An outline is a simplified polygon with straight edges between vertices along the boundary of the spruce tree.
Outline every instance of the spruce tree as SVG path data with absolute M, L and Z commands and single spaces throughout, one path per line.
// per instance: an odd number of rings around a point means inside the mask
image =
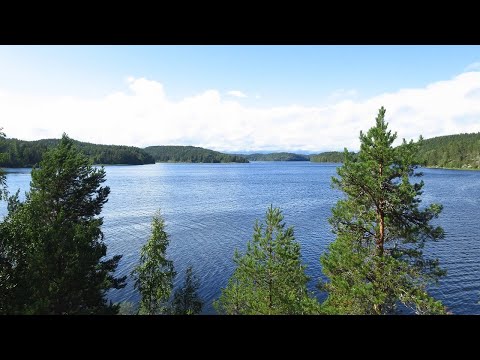
M 198 290 L 200 286 L 199 278 L 193 273 L 193 269 L 190 265 L 186 270 L 186 275 L 185 280 L 183 286 L 175 291 L 172 303 L 172 307 L 171 312 L 175 315 L 196 315 L 201 313 L 203 305 L 203 301 L 198 294 Z
M 132 273 L 135 279 L 135 287 L 139 292 L 141 297 L 139 309 L 139 314 L 148 315 L 165 314 L 168 310 L 168 300 L 171 294 L 173 285 L 173 280 L 176 274 L 174 270 L 173 262 L 166 257 L 166 251 L 169 244 L 169 237 L 165 230 L 165 222 L 159 211 L 153 218 L 152 223 L 152 233 L 150 238 L 142 248 L 139 263 Z
M 443 229 L 430 223 L 441 213 L 442 207 L 439 203 L 420 208 L 423 181 L 410 181 L 423 174 L 415 171 L 419 165 L 416 156 L 420 142 L 404 141 L 400 146 L 392 147 L 397 135 L 391 133 L 385 120 L 385 108 L 379 110 L 375 125 L 365 134 L 360 132 L 361 151 L 355 157 L 345 149 L 343 166 L 337 168 L 338 178 L 332 178 L 333 186 L 343 192 L 345 197 L 338 201 L 332 212 L 330 220 L 336 239 L 321 259 L 324 274 L 330 279 L 323 287 L 329 293 L 323 308 L 329 313 L 352 314 L 389 314 L 397 312 L 401 303 L 419 314 L 441 314 L 445 312 L 443 305 L 428 295 L 427 286 L 436 282 L 445 272 L 439 268 L 438 260 L 426 258 L 421 250 L 427 240 L 438 240 L 444 237 Z
M 300 245 L 295 241 L 293 227 L 285 228 L 284 218 L 280 210 L 271 206 L 266 213 L 265 225 L 261 225 L 256 221 L 253 238 L 247 245 L 246 253 L 242 255 L 235 250 L 234 260 L 236 268 L 226 287 L 214 305 L 220 313 L 231 314 L 262 314 L 266 315 L 277 314 L 306 314 L 319 312 L 319 305 L 316 300 L 307 290 L 308 277 L 305 273 L 305 266 L 301 264 Z
M 73 141 L 64 134 L 58 146 L 46 152 L 38 168 L 32 170 L 31 188 L 24 203 L 18 202 L 18 193 L 9 199 L 9 214 L 1 226 L 3 259 L 7 264 L 8 275 L 1 284 L 3 295 L 0 306 L 3 313 L 42 314 L 115 314 L 118 310 L 118 306 L 108 303 L 105 297 L 107 290 L 123 288 L 125 278 L 117 278 L 113 275 L 121 256 L 117 255 L 109 259 L 105 259 L 107 248 L 104 242 L 101 227 L 103 219 L 99 216 L 108 196 L 110 189 L 101 185 L 105 180 L 105 170 L 101 168 L 94 168 L 86 156 L 82 155 L 75 147 Z

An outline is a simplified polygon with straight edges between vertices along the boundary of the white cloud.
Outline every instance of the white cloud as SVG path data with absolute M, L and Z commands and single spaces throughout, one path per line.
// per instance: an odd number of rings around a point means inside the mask
M 357 90 L 353 89 L 338 89 L 334 91 L 327 97 L 327 101 L 331 101 L 330 102 L 357 98 L 358 94 Z
M 469 64 L 465 69 L 465 71 L 480 71 L 480 62 L 476 62 Z
M 310 107 L 297 105 L 280 106 L 268 108 L 242 105 L 235 99 L 223 98 L 217 90 L 212 89 L 178 101 L 169 100 L 162 83 L 142 78 L 131 78 L 127 83 L 128 87 L 104 97 L 94 99 L 65 96 L 34 96 L 15 93 L 6 89 L 0 89 L 0 125 L 9 137 L 31 140 L 43 138 L 60 137 L 64 131 L 75 139 L 97 143 L 141 146 L 169 144 L 190 144 L 225 151 L 250 150 L 304 150 L 309 151 L 338 150 L 344 147 L 357 151 L 359 145 L 358 136 L 360 130 L 366 130 L 372 126 L 379 108 L 383 105 L 387 110 L 387 120 L 393 130 L 398 132 L 399 138 L 416 139 L 421 133 L 425 138 L 455 133 L 480 131 L 480 72 L 466 72 L 448 80 L 432 83 L 423 88 L 403 89 L 396 92 L 382 94 L 363 101 L 347 100 L 333 101 L 323 106 Z
M 247 98 L 247 95 L 242 92 L 238 90 L 232 90 L 227 92 L 228 95 L 240 98 Z

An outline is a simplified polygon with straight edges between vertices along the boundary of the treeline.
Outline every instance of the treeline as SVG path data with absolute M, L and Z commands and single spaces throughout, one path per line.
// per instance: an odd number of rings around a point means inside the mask
M 331 163 L 342 163 L 344 160 L 344 152 L 333 151 L 331 152 L 325 152 L 318 154 L 314 154 L 310 155 L 310 161 L 314 162 Z
M 440 204 L 421 205 L 423 182 L 410 182 L 420 164 L 418 160 L 419 144 L 412 141 L 393 148 L 396 134 L 388 130 L 383 106 L 379 112 L 374 126 L 366 133 L 360 133 L 361 150 L 356 154 L 345 152 L 343 163 L 332 180 L 333 186 L 345 194 L 334 207 L 329 222 L 336 237 L 320 259 L 325 280 L 320 280 L 318 288 L 328 296 L 322 303 L 307 287 L 309 279 L 302 263 L 300 245 L 295 239 L 293 226 L 286 227 L 281 210 L 272 206 L 267 210 L 264 221 L 255 223 L 252 237 L 243 252 L 237 250 L 234 255 L 235 271 L 213 306 L 220 314 L 252 314 L 256 315 L 295 314 L 395 314 L 405 307 L 418 314 L 447 314 L 444 305 L 430 296 L 427 290 L 446 274 L 436 259 L 426 257 L 423 252 L 425 242 L 444 239 L 444 229 L 431 223 L 443 211 Z M 122 256 L 105 258 L 107 248 L 103 240 L 101 211 L 111 189 L 102 185 L 105 180 L 105 169 L 93 167 L 87 157 L 76 149 L 72 140 L 64 136 L 58 146 L 46 151 L 38 169 L 32 169 L 31 189 L 22 203 L 17 194 L 8 197 L 8 214 L 0 226 L 0 314 L 118 314 L 121 304 L 107 303 L 106 294 L 110 289 L 119 289 L 125 286 L 126 278 L 113 275 Z M 137 314 L 199 314 L 204 302 L 198 295 L 199 283 L 191 268 L 187 269 L 184 285 L 172 294 L 172 284 L 176 273 L 173 262 L 166 257 L 169 239 L 163 218 L 158 214 L 153 217 L 151 238 L 142 247 L 139 262 L 131 274 L 141 298 L 138 306 L 122 306 Z M 0 190 L 4 191 L 4 176 L 0 174 Z
M 461 134 L 436 137 L 420 141 L 418 151 L 419 161 L 423 166 L 445 168 L 468 169 L 480 169 L 480 133 L 467 133 Z M 306 161 L 326 163 L 343 163 L 344 159 L 344 152 L 336 151 L 318 153 L 308 155 L 289 153 L 279 153 L 261 154 L 239 155 L 245 157 L 251 161 Z M 353 157 L 357 154 L 352 152 Z
M 198 163 L 248 163 L 248 160 L 241 156 L 226 154 L 219 152 L 199 147 L 189 146 L 150 146 L 143 149 L 157 161 L 155 162 L 175 162 Z
M 423 140 L 418 155 L 427 166 L 432 167 L 467 169 L 480 169 L 480 133 L 463 134 L 443 136 Z
M 305 161 L 331 163 L 344 163 L 344 152 L 334 151 L 308 155 L 284 152 L 261 154 L 227 154 L 199 147 L 189 146 L 151 146 L 143 149 L 136 147 L 116 145 L 104 145 L 81 142 L 73 140 L 78 149 L 84 154 L 95 164 L 124 164 L 131 165 L 152 164 L 156 162 L 218 163 L 247 163 L 251 161 Z M 480 133 L 472 133 L 437 137 L 421 141 L 418 154 L 421 164 L 428 167 L 468 169 L 480 169 Z M 32 167 L 40 162 L 46 150 L 59 145 L 60 139 L 46 139 L 34 141 L 29 141 L 2 138 L 0 142 L 0 151 L 3 155 L 0 159 L 0 166 L 13 168 L 24 167 Z
M 335 163 L 339 163 L 343 162 L 344 156 L 344 152 L 335 151 L 330 152 L 324 152 L 317 154 L 299 154 L 283 152 L 275 153 L 269 153 L 263 154 L 259 153 L 251 154 L 237 154 L 237 156 L 244 157 L 250 161 L 307 161 L 318 162 Z
M 0 166 L 13 168 L 24 167 L 32 167 L 38 164 L 47 150 L 56 146 L 60 143 L 60 139 L 46 139 L 34 141 L 27 141 L 15 139 L 2 139 L 0 142 L 0 153 L 6 154 L 0 162 Z M 95 164 L 122 164 L 133 165 L 152 164 L 155 162 L 154 158 L 142 149 L 136 147 L 115 145 L 102 145 L 83 142 L 72 140 L 79 150 L 84 154 Z
M 263 154 L 259 153 L 244 155 L 237 155 L 243 157 L 244 157 L 250 161 L 309 161 L 309 155 L 298 154 L 292 153 L 282 152 L 277 153 L 273 153 Z

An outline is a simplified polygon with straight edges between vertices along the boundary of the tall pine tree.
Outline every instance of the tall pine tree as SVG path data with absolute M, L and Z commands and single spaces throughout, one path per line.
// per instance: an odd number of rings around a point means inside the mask
M 309 279 L 305 273 L 305 266 L 301 264 L 300 245 L 295 241 L 293 227 L 285 228 L 284 218 L 280 210 L 271 206 L 266 213 L 265 225 L 255 224 L 253 238 L 247 245 L 246 253 L 242 255 L 236 250 L 234 260 L 237 266 L 225 289 L 214 305 L 219 312 L 227 314 L 253 315 L 258 314 L 268 315 L 277 314 L 305 314 L 316 313 L 320 312 L 318 301 L 307 291 L 307 284 Z
M 121 257 L 120 255 L 105 260 L 107 248 L 104 242 L 101 227 L 103 219 L 99 216 L 108 196 L 110 189 L 101 185 L 105 180 L 105 170 L 101 168 L 94 168 L 86 156 L 82 155 L 75 147 L 71 139 L 64 134 L 58 146 L 46 152 L 38 168 L 32 170 L 31 188 L 24 203 L 18 202 L 18 193 L 9 200 L 9 214 L 1 225 L 2 256 L 6 264 L 6 275 L 0 285 L 2 294 L 0 311 L 6 313 L 39 314 L 112 314 L 118 312 L 118 307 L 106 301 L 105 295 L 110 288 L 118 289 L 123 287 L 125 278 L 116 278 L 113 274 Z
M 173 280 L 176 274 L 172 261 L 167 259 L 166 255 L 166 251 L 169 244 L 169 237 L 165 230 L 165 223 L 163 218 L 159 212 L 153 217 L 152 224 L 152 233 L 150 238 L 141 250 L 141 254 L 139 263 L 132 273 L 135 279 L 135 287 L 139 292 L 141 297 L 139 309 L 139 314 L 148 315 L 165 314 L 168 310 L 168 300 L 171 294 L 173 285 Z
M 343 166 L 336 170 L 340 178 L 332 178 L 333 186 L 345 194 L 332 211 L 330 222 L 337 239 L 330 245 L 329 250 L 321 259 L 323 271 L 330 281 L 323 285 L 329 296 L 323 306 L 329 313 L 352 314 L 388 314 L 396 312 L 400 303 L 420 314 L 445 313 L 443 305 L 429 296 L 426 290 L 428 285 L 436 282 L 444 273 L 440 268 L 437 260 L 427 259 L 422 251 L 425 241 L 442 239 L 445 235 L 442 228 L 431 224 L 431 220 L 438 217 L 442 209 L 441 205 L 435 204 L 425 207 L 420 207 L 423 182 L 410 182 L 411 178 L 422 176 L 416 170 L 419 164 L 416 159 L 419 143 L 404 141 L 399 147 L 392 147 L 397 135 L 391 133 L 385 120 L 385 108 L 379 110 L 375 125 L 366 134 L 360 133 L 361 150 L 355 157 L 345 149 Z

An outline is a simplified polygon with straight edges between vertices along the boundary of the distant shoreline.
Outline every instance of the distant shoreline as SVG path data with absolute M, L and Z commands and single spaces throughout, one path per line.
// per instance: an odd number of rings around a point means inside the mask
M 435 169 L 452 170 L 458 170 L 475 171 L 480 171 L 480 169 L 476 168 L 460 168 L 442 167 L 438 167 L 426 166 L 425 168 L 431 169 Z
M 339 162 L 325 162 L 303 161 L 274 160 L 264 160 L 256 161 L 254 160 L 249 162 L 250 163 L 263 162 L 261 163 L 286 162 L 291 163 L 306 162 L 318 164 L 343 164 Z M 207 162 L 181 162 L 169 161 L 167 162 L 155 162 L 155 164 L 211 164 L 247 164 L 249 163 L 229 162 L 217 162 L 213 163 Z M 425 166 L 420 168 L 444 170 L 470 171 L 480 171 L 480 169 L 474 168 L 462 168 L 440 167 Z M 93 164 L 93 166 L 133 166 L 152 165 L 154 164 Z M 13 172 L 17 169 L 33 169 L 32 165 L 27 167 L 5 167 L 0 169 L 6 172 Z M 8 171 L 12 169 L 14 171 Z

